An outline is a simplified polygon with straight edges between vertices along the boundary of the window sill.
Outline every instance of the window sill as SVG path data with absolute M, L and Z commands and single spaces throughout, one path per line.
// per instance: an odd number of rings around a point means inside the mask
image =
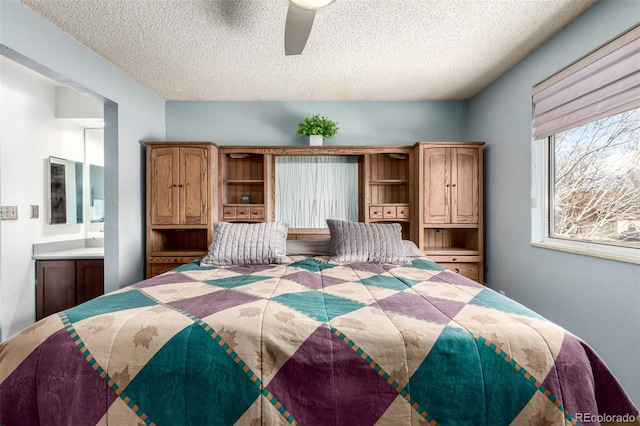
M 530 246 L 555 250 L 577 254 L 630 263 L 640 264 L 640 249 L 631 248 L 588 243 L 584 242 L 573 241 L 549 238 L 539 242 L 530 242 Z

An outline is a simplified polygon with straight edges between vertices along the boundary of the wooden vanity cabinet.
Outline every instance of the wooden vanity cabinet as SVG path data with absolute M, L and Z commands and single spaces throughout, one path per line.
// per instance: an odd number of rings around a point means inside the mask
M 36 260 L 36 321 L 57 312 L 70 308 L 104 294 L 104 261 L 100 259 L 88 259 L 84 260 Z

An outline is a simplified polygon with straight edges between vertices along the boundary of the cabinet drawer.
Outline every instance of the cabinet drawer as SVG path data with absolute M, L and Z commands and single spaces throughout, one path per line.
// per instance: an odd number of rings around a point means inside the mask
M 384 206 L 383 209 L 383 218 L 388 219 L 395 219 L 396 217 L 396 207 L 394 206 Z
M 455 263 L 453 262 L 462 263 L 478 263 L 482 261 L 480 256 L 453 255 L 433 255 L 426 249 L 426 255 L 433 261 L 440 264 L 445 263 Z
M 150 257 L 147 261 L 151 264 L 184 264 L 192 262 L 204 256 L 204 254 L 201 256 L 164 256 Z
M 250 207 L 250 217 L 253 219 L 264 219 L 265 215 L 264 214 L 264 207 L 260 206 Z
M 383 208 L 380 206 L 370 206 L 369 209 L 369 218 L 372 219 L 382 219 L 383 217 Z
M 410 217 L 410 210 L 408 205 L 374 205 L 369 207 L 369 219 L 406 219 Z
M 167 272 L 184 264 L 189 263 L 201 258 L 203 256 L 192 257 L 194 256 L 165 256 L 161 257 L 152 257 L 148 259 L 149 264 L 147 272 L 149 274 L 148 278 Z
M 457 273 L 473 280 L 479 283 L 479 265 L 476 263 L 464 263 L 454 262 L 452 263 L 438 263 L 442 266 Z
M 256 219 L 261 220 L 265 218 L 265 210 L 264 206 L 223 206 L 223 220 L 244 219 Z
M 162 274 L 171 270 L 181 265 L 182 264 L 152 264 L 150 268 L 151 270 L 149 278 Z
M 235 219 L 236 217 L 236 208 L 234 207 L 223 207 L 223 218 L 226 219 Z
M 248 207 L 237 207 L 236 210 L 236 218 L 239 219 L 249 219 L 250 217 L 250 208 Z
M 405 219 L 410 217 L 410 210 L 408 206 L 404 206 L 402 207 L 397 207 L 396 210 L 396 217 L 399 219 Z

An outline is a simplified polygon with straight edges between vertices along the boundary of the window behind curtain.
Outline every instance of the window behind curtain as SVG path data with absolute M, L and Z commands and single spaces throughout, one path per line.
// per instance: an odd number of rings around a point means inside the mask
M 551 146 L 550 213 L 550 237 L 573 239 L 601 243 L 640 247 L 640 108 L 625 112 L 591 122 L 554 135 L 550 139 Z
M 275 162 L 276 166 L 275 189 L 276 220 L 288 222 L 291 228 L 327 228 L 326 219 L 358 220 L 358 157 L 354 156 L 277 156 Z

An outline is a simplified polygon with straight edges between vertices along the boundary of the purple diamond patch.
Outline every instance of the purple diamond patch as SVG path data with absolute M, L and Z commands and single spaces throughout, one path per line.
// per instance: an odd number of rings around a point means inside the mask
M 179 283 L 193 282 L 194 280 L 186 275 L 179 273 L 173 273 L 171 274 L 163 274 L 140 282 L 135 286 L 139 288 L 143 288 L 155 286 L 159 285 Z
M 600 360 L 588 355 L 593 351 L 586 344 L 572 334 L 565 332 L 562 345 L 552 368 L 542 383 L 555 397 L 560 399 L 567 410 L 571 413 L 597 413 L 618 414 L 631 413 L 630 408 L 633 405 L 619 397 L 619 390 L 605 389 L 609 386 L 618 386 L 616 380 L 612 380 L 611 373 L 605 368 L 601 368 Z M 605 372 L 604 385 L 598 383 L 598 374 Z M 597 424 L 588 422 L 579 422 L 586 425 Z M 594 400 L 598 400 L 598 406 L 592 404 Z M 594 390 L 600 393 L 594 397 Z M 608 394 L 617 396 L 612 398 Z
M 464 307 L 463 303 L 449 300 L 430 298 L 424 298 L 412 293 L 400 292 L 379 301 L 378 304 L 383 310 L 387 310 L 407 315 L 416 318 L 443 324 L 448 324 L 453 317 Z
M 399 394 L 364 360 L 351 348 L 327 328 L 319 327 L 281 368 L 267 387 L 270 392 L 291 414 L 301 424 L 361 425 L 374 424 Z M 365 394 L 370 395 L 365 400 L 361 397 Z
M 305 271 L 301 271 L 283 276 L 283 278 L 293 281 L 315 290 L 320 289 L 324 287 L 328 287 L 346 282 L 346 281 L 341 279 L 309 272 Z
M 235 272 L 239 274 L 247 274 L 258 273 L 267 270 L 275 268 L 273 265 L 252 265 L 248 266 L 233 266 L 224 269 Z
M 261 300 L 260 298 L 231 290 L 223 290 L 187 299 L 185 299 L 169 303 L 168 305 L 187 312 L 201 319 L 207 316 L 233 307 L 252 302 L 257 300 Z
M 442 271 L 431 279 L 437 278 L 444 282 L 451 283 L 449 284 L 463 285 L 473 287 L 484 287 L 484 286 L 464 276 L 449 270 L 444 270 L 446 271 Z
M 369 263 L 351 263 L 347 265 L 355 270 L 359 270 L 369 272 L 376 274 L 382 274 L 398 266 L 398 265 L 385 264 Z
M 66 330 L 62 329 L 51 336 L 27 357 L 23 362 L 0 386 L 0 398 L 3 404 L 11 404 L 16 410 L 3 410 L 4 414 L 16 416 L 0 419 L 3 424 L 37 424 L 41 422 L 49 424 L 97 424 L 117 397 L 107 384 L 85 359 L 70 337 Z M 37 394 L 47 395 L 47 399 L 38 399 Z M 38 371 L 38 381 L 34 376 Z

